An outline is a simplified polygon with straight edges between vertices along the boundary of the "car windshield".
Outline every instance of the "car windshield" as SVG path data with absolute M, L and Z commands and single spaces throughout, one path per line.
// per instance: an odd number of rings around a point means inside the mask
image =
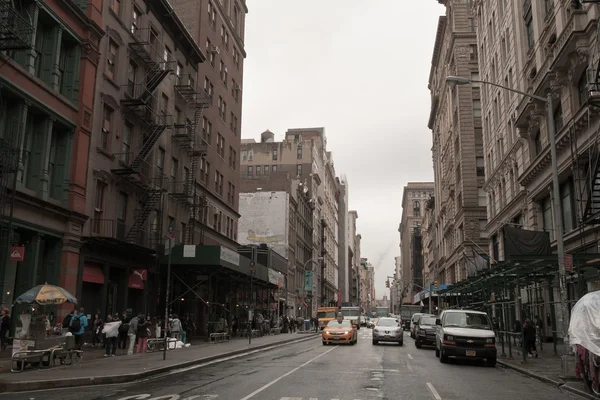
M 415 323 L 417 323 L 422 314 L 418 313 L 419 314 L 414 314 L 412 318 L 412 322 Z
M 381 319 L 377 322 L 377 326 L 381 326 L 388 327 L 398 326 L 398 322 L 395 321 L 397 320 L 391 319 Z
M 334 311 L 329 311 L 327 312 L 318 312 L 317 316 L 319 317 L 317 318 L 335 318 L 336 316 L 336 312 Z
M 355 317 L 359 316 L 359 311 L 357 308 L 356 310 L 352 309 L 344 309 L 346 310 L 341 310 L 341 311 L 345 318 L 346 317 Z
M 491 325 L 488 318 L 486 314 L 477 313 L 469 312 L 451 312 L 446 315 L 444 319 L 444 327 L 455 327 L 477 329 L 491 329 Z
M 352 326 L 350 321 L 348 320 L 343 320 L 340 322 L 336 321 L 338 320 L 333 320 L 328 322 L 327 327 L 332 328 L 330 327 L 337 328 L 351 328 Z
M 435 317 L 431 317 L 427 316 L 428 317 L 421 317 L 421 318 L 419 322 L 420 325 L 435 325 L 436 320 Z

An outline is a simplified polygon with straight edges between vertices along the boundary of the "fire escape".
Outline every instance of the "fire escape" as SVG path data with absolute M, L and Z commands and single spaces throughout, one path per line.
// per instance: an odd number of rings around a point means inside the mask
M 577 208 L 579 224 L 581 228 L 586 225 L 600 224 L 600 121 L 598 121 L 596 129 L 589 139 L 590 145 L 588 149 L 581 154 L 577 147 L 577 139 L 575 129 L 571 128 L 570 136 L 573 174 L 574 181 L 577 182 L 579 195 L 578 202 L 580 206 Z M 600 106 L 600 23 L 597 23 L 596 42 L 591 59 L 593 64 L 588 69 L 587 74 L 588 84 L 587 103 L 589 108 L 588 112 L 590 116 L 597 113 Z
M 152 163 L 147 160 L 155 145 L 165 130 L 173 126 L 173 117 L 167 113 L 166 104 L 160 103 L 156 96 L 157 88 L 164 79 L 175 70 L 176 60 L 166 59 L 161 53 L 162 47 L 153 29 L 137 29 L 134 34 L 134 40 L 129 43 L 130 52 L 138 63 L 138 67 L 146 71 L 144 78 L 139 82 L 129 82 L 123 88 L 125 93 L 120 101 L 126 115 L 136 119 L 142 127 L 141 144 L 137 153 L 130 152 L 115 154 L 118 158 L 119 167 L 111 171 L 123 179 L 141 194 L 138 208 L 136 209 L 133 222 L 123 239 L 127 242 L 144 245 L 148 242 L 148 247 L 153 247 L 154 243 L 145 241 L 144 228 L 150 214 L 161 205 L 163 196 L 168 186 L 167 178 L 159 168 L 155 173 L 152 167 Z M 160 235 L 156 234 L 155 240 L 160 240 Z M 156 227 L 159 233 L 161 227 Z
M 184 244 L 194 244 L 195 227 L 199 222 L 200 232 L 199 244 L 204 244 L 204 225 L 202 219 L 207 203 L 205 192 L 199 192 L 196 177 L 201 162 L 207 156 L 207 142 L 199 138 L 198 126 L 202 118 L 203 111 L 212 105 L 212 98 L 205 90 L 198 87 L 194 76 L 190 75 L 176 76 L 175 90 L 188 106 L 190 118 L 186 118 L 186 122 L 176 121 L 173 129 L 172 142 L 187 152 L 190 159 L 190 167 L 185 176 L 183 182 L 172 182 L 171 196 L 179 202 L 189 208 L 189 219 L 184 236 Z
M 21 125 L 18 118 L 11 118 L 7 115 L 0 115 L 0 121 L 2 121 L 0 147 L 0 254 L 9 250 L 10 246 L 10 235 L 15 192 L 9 193 L 9 187 L 14 187 L 18 172 Z M 0 0 L 0 51 L 5 52 L 11 56 L 12 52 L 30 49 L 34 30 L 31 19 L 15 7 L 13 0 Z M 0 107 L 5 100 L 0 96 Z M 6 253 L 3 253 L 3 260 L 7 259 Z M 2 266 L 0 263 L 0 271 Z

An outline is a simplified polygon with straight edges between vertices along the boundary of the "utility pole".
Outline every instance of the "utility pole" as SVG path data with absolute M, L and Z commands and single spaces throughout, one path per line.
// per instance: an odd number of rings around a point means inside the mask
M 257 248 L 253 246 L 252 249 L 250 265 L 250 295 L 248 309 L 248 329 L 247 327 L 249 345 L 251 345 L 252 333 L 252 323 L 254 316 L 253 288 L 253 281 L 255 273 L 255 268 L 257 253 Z
M 165 311 L 164 328 L 165 340 L 163 352 L 163 360 L 166 360 L 166 357 L 168 345 L 168 340 L 167 327 L 169 323 L 170 290 L 171 270 L 172 243 L 174 226 L 173 228 L 173 222 L 171 221 L 168 228 L 168 249 L 167 278 L 165 296 Z

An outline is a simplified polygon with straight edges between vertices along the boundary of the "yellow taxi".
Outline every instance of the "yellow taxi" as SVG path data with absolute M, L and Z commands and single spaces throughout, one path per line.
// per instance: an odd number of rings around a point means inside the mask
M 338 343 L 345 343 L 353 345 L 357 343 L 357 329 L 351 322 L 349 319 L 345 319 L 340 315 L 334 320 L 329 321 L 326 326 L 322 330 L 322 341 L 323 345 Z

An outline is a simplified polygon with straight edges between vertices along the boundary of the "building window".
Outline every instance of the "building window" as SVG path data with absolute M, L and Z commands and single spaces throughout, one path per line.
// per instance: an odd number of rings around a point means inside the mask
M 561 186 L 560 190 L 561 194 L 561 201 L 563 216 L 563 220 L 564 232 L 567 233 L 571 231 L 576 228 L 576 218 L 574 210 L 574 205 L 573 190 L 572 181 L 569 180 Z
M 134 6 L 132 10 L 132 12 L 131 33 L 135 36 L 139 31 L 141 24 L 141 16 L 142 14 L 140 10 L 135 6 Z
M 115 74 L 117 67 L 119 46 L 110 38 L 109 43 L 107 59 L 106 74 L 110 79 L 115 79 Z
M 302 175 L 302 166 L 303 165 L 299 164 L 297 166 L 297 177 L 301 177 Z
M 549 196 L 542 202 L 543 224 L 543 230 L 549 233 L 550 239 L 552 242 L 554 239 L 554 230 L 552 210 L 552 206 L 551 201 Z
M 561 130 L 564 125 L 562 109 L 562 106 L 559 101 L 559 104 L 555 107 L 554 114 L 554 119 L 556 134 L 558 134 Z
M 256 176 L 258 176 L 262 175 L 262 166 L 258 165 L 256 167 Z
M 270 175 L 270 169 L 269 165 L 265 165 L 264 168 L 264 175 Z
M 245 151 L 242 151 L 242 161 L 246 161 L 247 159 L 247 151 L 243 150 Z
M 478 188 L 478 206 L 482 207 L 486 207 L 487 203 L 487 197 L 485 192 L 483 188 Z
M 468 18 L 467 21 L 467 30 L 470 32 L 474 32 L 474 19 L 472 18 Z
M 222 60 L 221 62 L 220 60 L 220 77 L 223 84 L 227 87 L 228 81 L 228 71 L 227 67 Z
M 473 109 L 473 117 L 477 118 L 479 117 L 480 119 L 481 115 L 481 101 L 479 100 L 474 100 L 472 101 Z
M 277 171 L 277 165 L 272 165 L 271 169 L 272 171 L 272 173 L 276 173 Z
M 103 225 L 102 223 L 104 206 L 104 202 L 107 185 L 105 182 L 98 180 L 96 182 L 94 204 L 94 220 L 95 220 L 92 224 L 92 229 L 94 234 L 100 234 Z
M 211 144 L 212 136 L 212 125 L 210 121 L 208 121 L 206 117 L 203 117 L 202 122 L 202 130 L 203 138 L 206 142 L 207 144 Z
M 273 149 L 272 152 L 272 160 L 278 160 L 278 151 L 277 149 Z
M 302 147 L 300 144 L 297 148 L 297 159 L 300 160 L 301 160 L 303 155 L 302 154 Z
M 421 209 L 420 202 L 418 201 L 414 201 L 413 204 L 413 217 L 420 217 L 421 215 Z
M 476 159 L 476 168 L 477 176 L 483 177 L 485 176 L 485 172 L 484 157 L 482 156 L 477 156 Z
M 476 44 L 472 44 L 469 46 L 470 52 L 470 60 L 473 61 L 477 61 L 478 59 L 478 51 L 477 46 Z
M 527 41 L 528 49 L 529 50 L 533 49 L 535 44 L 534 35 L 533 19 L 531 15 L 528 18 L 525 23 L 526 27 L 526 37 Z
M 170 172 L 171 176 L 171 182 L 174 183 L 178 181 L 178 172 L 179 166 L 178 161 L 176 158 L 172 158 L 171 164 L 171 168 Z
M 120 16 L 121 6 L 121 0 L 110 0 L 109 6 L 112 11 L 118 16 Z
M 129 163 L 131 158 L 131 151 L 130 147 L 131 141 L 133 134 L 134 127 L 131 123 L 127 122 L 124 125 L 122 140 L 122 146 L 121 151 L 123 154 L 123 160 L 125 163 Z
M 101 135 L 101 148 L 106 151 L 110 151 L 111 129 L 113 118 L 113 110 L 106 105 L 104 105 L 103 116 L 103 123 Z
M 216 142 L 217 148 L 217 153 L 220 157 L 224 159 L 224 154 L 225 142 L 223 136 L 219 133 L 217 133 L 217 144 Z
M 538 128 L 538 130 L 534 137 L 534 143 L 535 155 L 537 155 L 541 153 L 543 149 L 543 147 L 541 137 L 541 132 Z
M 208 5 L 208 14 L 209 23 L 214 30 L 216 27 L 216 10 L 213 4 L 209 0 Z
M 479 238 L 486 238 L 487 236 L 486 228 L 487 222 L 487 220 L 479 220 Z
M 130 60 L 128 67 L 127 88 L 127 94 L 128 94 L 133 97 L 135 96 L 135 89 L 137 70 L 137 65 L 131 61 Z
M 582 74 L 579 80 L 577 85 L 578 89 L 578 93 L 579 105 L 582 106 L 587 102 L 589 96 L 588 89 L 588 85 L 587 68 Z
M 160 175 L 160 177 L 164 176 L 164 168 L 165 158 L 166 152 L 164 151 L 166 150 L 159 146 L 159 150 L 157 154 L 157 168 Z
M 248 166 L 247 169 L 247 175 L 251 177 L 252 175 L 253 177 L 253 166 Z

